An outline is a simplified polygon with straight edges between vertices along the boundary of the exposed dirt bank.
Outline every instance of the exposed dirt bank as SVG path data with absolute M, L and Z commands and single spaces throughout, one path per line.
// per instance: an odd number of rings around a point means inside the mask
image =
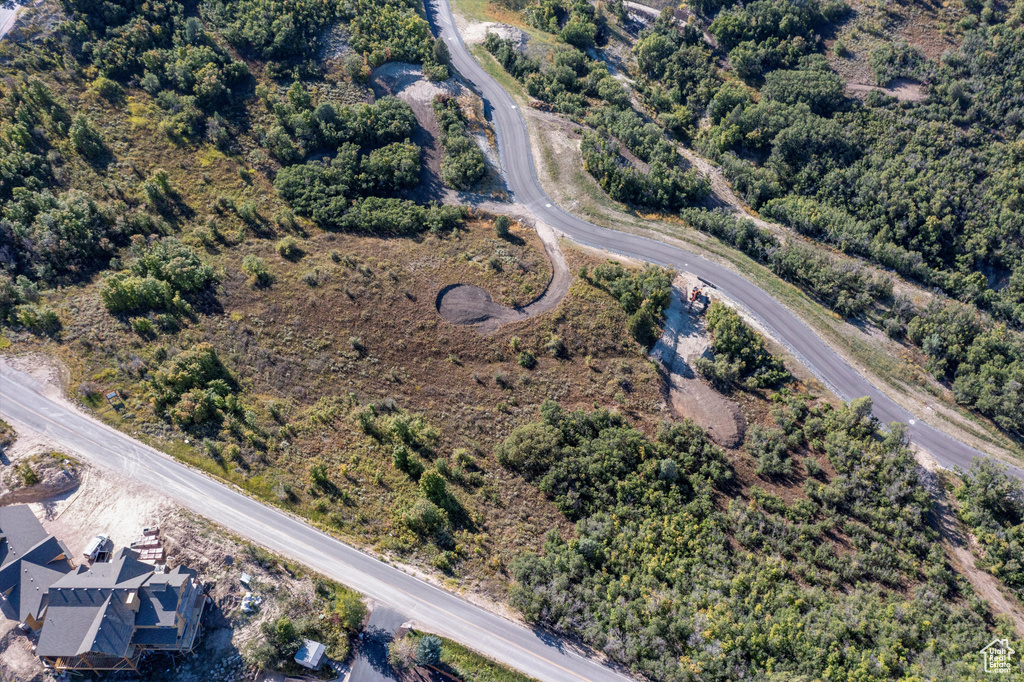
M 977 568 L 973 551 L 976 545 L 974 538 L 964 533 L 956 520 L 945 491 L 935 471 L 937 463 L 918 452 L 918 458 L 922 465 L 918 472 L 922 484 L 932 497 L 933 503 L 931 525 L 942 535 L 942 543 L 954 569 L 968 580 L 976 594 L 987 602 L 993 614 L 1002 614 L 1010 619 L 1018 636 L 1024 637 L 1024 610 L 1016 600 L 1009 596 L 996 578 L 982 569 Z

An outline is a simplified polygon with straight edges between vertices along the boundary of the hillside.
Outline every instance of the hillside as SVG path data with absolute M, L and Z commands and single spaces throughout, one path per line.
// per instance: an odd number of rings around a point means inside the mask
M 1018 14 L 991 7 L 914 3 L 882 8 L 842 3 L 760 2 L 748 7 L 727 3 L 697 4 L 677 15 L 655 18 L 629 5 L 595 14 L 587 4 L 544 3 L 518 17 L 530 39 L 524 49 L 494 33 L 484 46 L 536 108 L 555 112 L 579 125 L 548 138 L 553 190 L 615 222 L 660 216 L 670 234 L 677 219 L 743 253 L 856 327 L 868 325 L 886 340 L 884 363 L 860 351 L 861 361 L 903 369 L 910 387 L 979 413 L 999 435 L 984 440 L 1012 442 L 1018 452 L 1024 415 L 1020 414 L 1022 322 L 1017 315 L 1020 271 L 1019 202 L 1018 114 L 1011 104 L 1021 32 Z M 572 173 L 575 158 L 590 177 L 577 176 L 572 191 L 559 188 L 559 177 Z M 566 34 L 577 25 L 588 27 L 584 38 Z M 558 128 L 537 115 L 538 127 Z M 617 204 L 593 198 L 600 191 Z
M 674 276 L 661 268 L 614 264 L 590 250 L 561 243 L 572 281 L 555 310 L 490 329 L 449 324 L 438 313 L 442 293 L 453 284 L 473 284 L 501 305 L 519 310 L 547 291 L 559 268 L 519 206 L 497 211 L 493 154 L 479 98 L 454 83 L 445 46 L 432 38 L 418 3 L 404 0 L 169 2 L 63 0 L 36 8 L 0 53 L 0 350 L 27 363 L 44 353 L 67 366 L 73 398 L 102 419 L 348 541 L 515 608 L 528 620 L 581 641 L 649 679 L 963 679 L 981 670 L 977 652 L 998 634 L 1024 646 L 1018 629 L 1024 501 L 1019 485 L 987 467 L 942 476 L 931 488 L 900 429 L 874 423 L 865 400 L 842 406 L 722 302 L 705 308 L 710 350 L 692 368 L 748 425 L 741 444 L 723 450 L 695 423 L 670 418 L 661 368 L 647 354 L 662 332 Z M 1013 435 L 1021 428 L 1019 323 L 1006 306 L 1012 295 L 980 283 L 976 268 L 1017 272 L 1013 206 L 980 237 L 964 224 L 984 206 L 1013 204 L 1011 113 L 967 106 L 953 123 L 947 81 L 982 64 L 928 62 L 928 101 L 907 105 L 872 94 L 852 102 L 822 55 L 824 30 L 846 16 L 840 3 L 760 3 L 692 8 L 719 44 L 664 17 L 632 40 L 632 92 L 588 51 L 628 18 L 607 19 L 590 5 L 544 2 L 500 11 L 548 34 L 553 53 L 521 54 L 514 41 L 491 38 L 484 45 L 546 108 L 581 124 L 584 167 L 610 196 L 644 210 L 675 214 L 714 236 L 727 238 L 847 317 L 865 316 L 918 346 L 959 397 Z M 721 165 L 738 193 L 763 214 L 831 245 L 852 244 L 807 229 L 810 214 L 864 236 L 850 252 L 870 259 L 900 248 L 934 284 L 978 282 L 965 304 L 922 310 L 902 305 L 889 280 L 705 206 L 712 187 L 678 152 L 679 143 L 692 144 Z M 970 135 L 993 183 L 975 183 L 970 206 L 954 211 L 928 183 L 914 191 L 935 201 L 894 197 L 908 215 L 864 216 L 872 173 L 933 177 L 906 148 L 868 158 L 888 125 L 914 135 Z M 1013 47 L 1019 27 L 998 12 L 960 50 Z M 384 94 L 379 67 L 391 61 L 428 96 L 412 102 Z M 981 101 L 998 101 L 994 76 L 985 70 L 969 90 Z M 789 35 L 746 35 L 783 15 Z M 989 605 L 975 593 L 981 573 L 1003 601 Z M 840 160 L 832 147 L 849 132 L 850 148 Z M 946 232 L 934 226 L 930 212 L 948 215 Z

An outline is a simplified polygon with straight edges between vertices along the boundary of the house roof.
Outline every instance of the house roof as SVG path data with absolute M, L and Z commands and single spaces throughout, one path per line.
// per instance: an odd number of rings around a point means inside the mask
M 46 539 L 49 535 L 27 505 L 0 506 L 0 539 L 4 540 L 0 550 L 0 569 L 18 560 L 33 547 Z
M 99 653 L 117 657 L 126 657 L 134 629 L 134 613 L 126 604 L 128 591 L 108 590 L 63 589 L 58 596 L 51 594 L 47 617 L 39 637 L 37 656 L 72 656 L 87 653 Z
M 0 610 L 7 618 L 24 622 L 31 617 L 39 619 L 47 604 L 47 594 L 49 586 L 72 570 L 67 558 L 70 554 L 66 547 L 46 531 L 26 505 L 0 507 Z
M 48 612 L 37 647 L 37 655 L 44 657 L 72 656 L 87 653 L 101 653 L 118 657 L 128 656 L 131 644 L 173 644 L 177 637 L 177 614 L 185 589 L 190 596 L 196 591 L 190 580 L 197 573 L 180 567 L 167 574 L 155 573 L 154 567 L 139 561 L 136 551 L 125 548 L 116 553 L 111 562 L 95 564 L 90 568 L 82 567 L 53 584 L 50 589 Z M 129 604 L 130 599 L 138 599 L 138 613 Z

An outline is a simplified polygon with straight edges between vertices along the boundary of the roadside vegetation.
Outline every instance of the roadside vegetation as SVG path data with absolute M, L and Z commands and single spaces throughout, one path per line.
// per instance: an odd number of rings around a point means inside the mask
M 468 648 L 450 640 L 433 635 L 428 635 L 412 630 L 388 644 L 388 661 L 399 674 L 401 679 L 420 679 L 416 675 L 417 668 L 439 670 L 447 677 L 452 677 L 467 682 L 535 682 L 533 679 L 487 659 Z
M 441 133 L 440 139 L 444 154 L 441 164 L 442 177 L 445 184 L 454 189 L 461 190 L 470 189 L 483 178 L 486 172 L 486 165 L 483 153 L 467 131 L 466 119 L 457 100 L 448 96 L 440 95 L 434 99 L 433 107 Z
M 523 22 L 553 33 L 561 44 L 548 60 L 517 52 L 512 41 L 489 34 L 485 46 L 502 66 L 525 85 L 530 96 L 583 125 L 581 146 L 583 165 L 609 197 L 632 206 L 679 214 L 686 222 L 746 253 L 841 316 L 871 322 L 895 341 L 916 347 L 909 355 L 949 389 L 956 402 L 988 418 L 1010 438 L 1020 441 L 1024 415 L 1020 414 L 1024 318 L 1017 314 L 1024 271 L 1015 207 L 1020 160 L 1012 150 L 1020 116 L 1006 101 L 1008 84 L 1017 80 L 1022 25 L 1018 13 L 974 6 L 956 27 L 959 45 L 933 61 L 907 42 L 880 42 L 866 58 L 879 85 L 904 77 L 924 83 L 925 101 L 904 101 L 873 91 L 862 101 L 848 96 L 844 79 L 832 69 L 844 58 L 825 59 L 826 36 L 855 17 L 841 0 L 818 3 L 760 2 L 749 5 L 718 1 L 693 4 L 694 20 L 683 26 L 668 12 L 641 30 L 618 8 L 592 17 L 570 5 L 539 3 L 523 9 Z M 792 238 L 783 239 L 743 218 L 699 207 L 708 190 L 674 151 L 677 143 L 689 144 L 718 164 L 738 194 L 752 208 L 803 236 L 844 253 L 840 257 Z M 639 80 L 630 86 L 607 76 L 605 64 L 580 50 L 605 47 L 614 29 L 637 36 L 628 42 Z M 893 281 L 854 259 L 864 258 L 917 285 L 941 290 L 949 298 L 926 308 L 894 294 Z M 560 32 L 588 22 L 593 38 L 578 45 Z M 860 19 L 853 31 L 867 30 Z
M 295 663 L 294 658 L 304 639 L 311 639 L 325 645 L 327 656 L 331 659 L 341 661 L 348 659 L 355 636 L 361 633 L 363 621 L 367 613 L 361 595 L 335 583 L 315 577 L 312 611 L 300 616 L 296 613 L 286 614 L 260 624 L 261 638 L 252 641 L 244 656 L 247 663 L 259 671 L 268 670 L 302 674 L 305 669 Z
M 975 653 L 988 642 L 986 605 L 950 567 L 928 522 L 932 502 L 917 480 L 916 464 L 898 424 L 883 432 L 870 418 L 867 398 L 839 408 L 779 392 L 770 427 L 758 427 L 749 432 L 747 447 L 756 462 L 756 477 L 737 500 L 734 464 L 691 423 L 664 425 L 653 438 L 608 412 L 566 412 L 551 402 L 542 408 L 542 421 L 517 428 L 497 450 L 499 461 L 535 484 L 577 528 L 573 535 L 549 531 L 543 552 L 523 554 L 509 566 L 516 581 L 509 599 L 528 619 L 582 639 L 631 668 L 659 680 L 722 679 L 773 674 L 827 676 L 835 680 L 862 673 L 870 680 L 925 676 L 935 679 L 963 679 L 979 666 Z M 774 489 L 771 483 L 796 477 L 804 483 Z M 995 566 L 1008 548 L 996 545 L 989 551 Z M 649 608 L 651 594 L 660 595 L 658 609 Z M 1012 628 L 1004 621 L 998 628 L 1012 638 Z

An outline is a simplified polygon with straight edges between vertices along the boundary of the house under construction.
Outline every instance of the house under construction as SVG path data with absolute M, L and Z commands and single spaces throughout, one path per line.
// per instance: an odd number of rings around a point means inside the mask
M 47 610 L 36 651 L 37 655 L 57 670 L 136 670 L 141 657 L 147 652 L 156 651 L 178 653 L 190 653 L 197 641 L 201 618 L 207 599 L 194 571 L 180 566 L 167 573 L 159 572 L 151 565 L 141 561 L 138 552 L 125 548 L 115 553 L 111 561 L 81 567 L 57 580 L 49 588 Z
M 45 530 L 27 505 L 13 505 L 0 508 L 0 610 L 6 618 L 24 623 L 33 630 L 39 630 L 46 616 L 49 586 L 72 570 L 71 554 L 63 544 Z

